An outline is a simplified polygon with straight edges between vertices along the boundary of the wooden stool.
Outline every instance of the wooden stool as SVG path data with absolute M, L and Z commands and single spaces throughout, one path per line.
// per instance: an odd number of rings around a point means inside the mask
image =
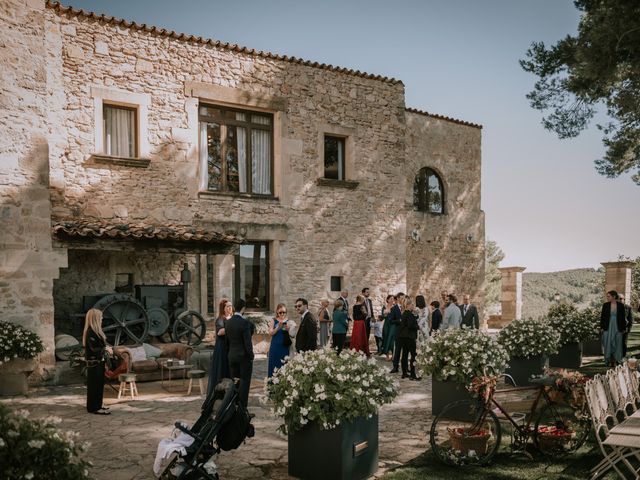
M 194 378 L 195 380 L 197 378 L 201 396 L 206 390 L 204 386 L 204 379 L 207 373 L 203 370 L 199 370 L 195 369 L 187 372 L 187 377 L 188 375 L 189 381 L 187 395 L 190 395 L 191 393 Z
M 136 382 L 136 374 L 130 373 L 126 373 L 124 374 L 120 374 L 118 377 L 120 384 L 117 398 L 120 399 L 122 395 L 126 395 L 128 389 L 132 400 L 136 398 L 138 394 Z

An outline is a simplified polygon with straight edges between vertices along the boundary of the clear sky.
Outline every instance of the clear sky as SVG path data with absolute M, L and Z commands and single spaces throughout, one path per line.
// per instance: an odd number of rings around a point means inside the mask
M 397 78 L 405 83 L 407 106 L 484 125 L 482 137 L 482 207 L 486 213 L 486 239 L 495 240 L 507 255 L 501 266 L 526 266 L 528 271 L 548 271 L 584 267 L 598 267 L 600 262 L 615 260 L 619 254 L 640 257 L 640 224 L 639 218 L 640 189 L 626 176 L 610 180 L 595 173 L 593 161 L 604 153 L 599 131 L 594 126 L 575 140 L 561 140 L 541 127 L 541 113 L 530 108 L 526 97 L 535 80 L 518 66 L 532 40 L 550 44 L 575 31 L 580 17 L 571 0 L 306 0 L 183 0 L 65 0 L 63 4 L 183 32 L 263 50 Z

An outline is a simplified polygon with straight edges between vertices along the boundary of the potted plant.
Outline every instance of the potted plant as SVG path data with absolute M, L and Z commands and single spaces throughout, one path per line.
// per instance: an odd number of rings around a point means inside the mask
M 432 377 L 432 414 L 437 415 L 448 403 L 460 399 L 470 398 L 471 394 L 466 390 L 469 383 L 477 376 L 504 371 L 508 358 L 507 350 L 495 340 L 487 334 L 478 330 L 462 328 L 463 329 L 448 329 L 438 334 L 430 341 L 420 343 L 418 354 L 418 363 L 423 373 Z
M 385 370 L 380 367 L 374 359 L 370 359 L 358 352 L 345 350 L 339 355 L 332 349 L 326 348 L 302 353 L 290 359 L 265 382 L 265 399 L 272 403 L 274 414 L 282 418 L 279 430 L 288 436 L 289 475 L 307 479 L 361 479 L 369 477 L 377 470 L 378 458 L 378 407 L 390 402 L 397 396 L 397 386 Z
M 44 349 L 43 343 L 37 334 L 17 324 L 10 322 L 0 321 L 0 376 L 2 380 L 0 384 L 0 395 L 11 395 L 26 394 L 28 390 L 27 378 L 36 368 L 34 360 Z
M 600 308 L 589 307 L 579 312 L 583 322 L 590 326 L 590 332 L 588 337 L 583 342 L 583 355 L 588 356 L 600 356 L 604 354 L 603 350 L 600 323 Z
M 546 364 L 547 356 L 558 351 L 560 338 L 560 334 L 550 324 L 536 319 L 528 318 L 513 321 L 500 331 L 498 341 L 507 351 L 509 355 L 509 365 L 506 372 L 513 377 L 517 385 L 529 385 L 529 378 L 533 375 L 541 375 Z
M 31 420 L 27 410 L 10 411 L 7 406 L 0 404 L 0 478 L 7 479 L 35 479 L 54 478 L 62 480 L 87 480 L 91 478 L 88 471 L 89 463 L 81 459 L 80 455 L 86 450 L 87 444 L 78 441 L 76 432 L 62 432 L 54 426 L 62 420 L 54 417 L 43 420 Z
M 557 367 L 577 369 L 581 366 L 582 356 L 582 341 L 590 337 L 592 330 L 592 326 L 583 320 L 582 315 L 572 306 L 564 304 L 551 306 L 547 318 L 548 323 L 560 333 L 560 343 L 558 353 L 550 356 L 549 361 L 549 365 L 553 367 Z

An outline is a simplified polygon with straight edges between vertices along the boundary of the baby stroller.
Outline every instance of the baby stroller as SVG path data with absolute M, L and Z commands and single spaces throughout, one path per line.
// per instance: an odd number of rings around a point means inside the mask
M 238 390 L 238 379 L 222 379 L 210 396 L 206 398 L 202 406 L 202 414 L 190 429 L 180 422 L 176 422 L 175 426 L 183 435 L 179 436 L 185 441 L 181 445 L 174 443 L 175 447 L 168 464 L 160 474 L 158 478 L 162 480 L 215 480 L 219 478 L 211 458 L 222 450 L 226 451 L 238 448 L 247 437 L 253 437 L 255 432 L 247 409 L 239 399 Z M 160 442 L 158 449 L 159 453 L 164 441 L 171 443 L 172 439 L 167 439 Z

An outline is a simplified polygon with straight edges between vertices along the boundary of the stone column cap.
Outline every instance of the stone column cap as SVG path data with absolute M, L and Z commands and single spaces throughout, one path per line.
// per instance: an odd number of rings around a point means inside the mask
M 523 272 L 527 267 L 516 266 L 513 266 L 509 267 L 499 267 L 498 270 L 504 273 L 517 272 Z
M 602 265 L 606 268 L 614 267 L 625 268 L 632 268 L 636 265 L 634 261 L 614 261 L 612 262 L 601 262 L 601 266 Z

